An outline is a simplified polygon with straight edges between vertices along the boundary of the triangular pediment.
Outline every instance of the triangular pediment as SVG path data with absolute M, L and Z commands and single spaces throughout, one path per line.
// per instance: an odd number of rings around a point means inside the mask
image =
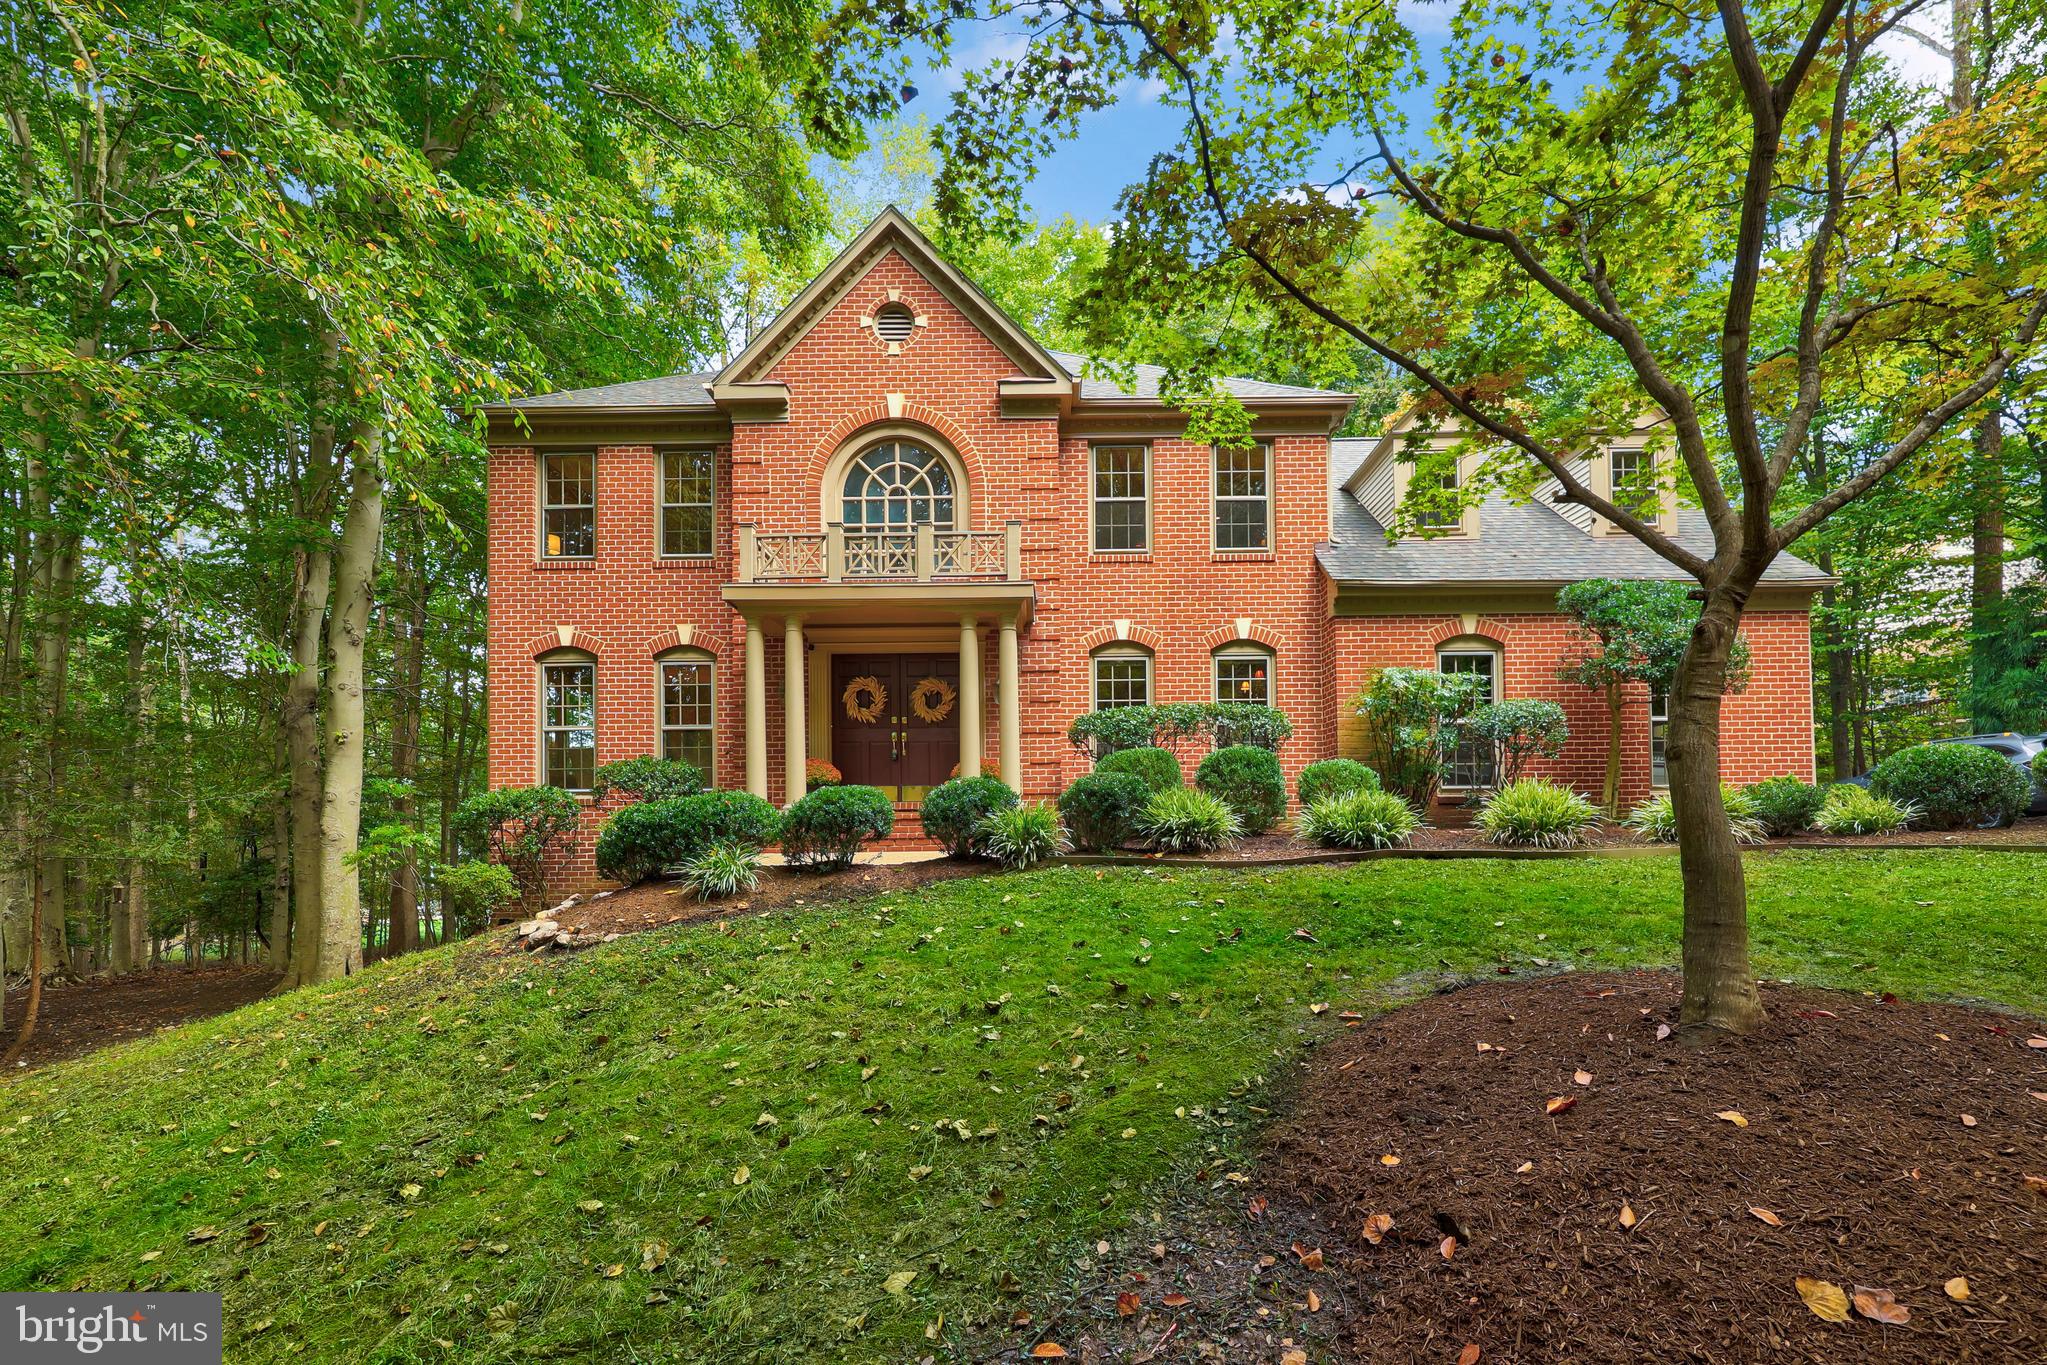
M 972 281 L 945 261 L 903 213 L 891 205 L 833 259 L 718 375 L 712 391 L 765 383 L 776 366 L 890 251 L 899 254 L 1018 368 L 1018 377 L 1038 381 L 1059 394 L 1071 394 L 1075 381 L 1065 368 Z

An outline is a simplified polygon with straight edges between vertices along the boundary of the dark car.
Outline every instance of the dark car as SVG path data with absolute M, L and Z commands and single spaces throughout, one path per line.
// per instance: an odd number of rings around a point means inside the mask
M 1930 741 L 1937 744 L 1964 744 L 1988 748 L 2002 755 L 2032 776 L 2035 770 L 2031 766 L 2034 757 L 2047 747 L 2047 734 L 2028 735 L 2011 732 L 1960 737 Z M 2033 797 L 2027 813 L 2036 815 L 2047 814 L 2047 790 L 2036 778 L 2033 788 Z M 1865 787 L 1869 786 L 1869 773 L 1845 779 L 1848 784 Z

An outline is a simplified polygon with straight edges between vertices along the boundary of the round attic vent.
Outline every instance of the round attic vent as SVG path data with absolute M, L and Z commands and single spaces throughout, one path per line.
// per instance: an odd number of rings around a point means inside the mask
M 882 306 L 875 314 L 875 331 L 880 340 L 886 343 L 902 343 L 909 340 L 915 327 L 915 317 L 909 308 L 899 303 L 892 302 Z

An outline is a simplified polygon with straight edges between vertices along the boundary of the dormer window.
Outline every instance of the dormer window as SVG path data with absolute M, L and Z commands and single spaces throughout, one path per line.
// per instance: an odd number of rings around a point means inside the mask
M 1454 497 L 1460 486 L 1460 473 L 1456 462 L 1452 460 L 1448 467 L 1436 479 L 1437 486 L 1446 494 L 1454 496 L 1446 499 L 1442 505 L 1419 507 L 1415 515 L 1415 526 L 1422 530 L 1456 530 L 1462 527 L 1462 512 L 1455 504 Z
M 1639 517 L 1653 517 L 1659 502 L 1653 480 L 1654 461 L 1648 452 L 1638 448 L 1614 448 L 1609 455 L 1611 497 L 1616 505 Z

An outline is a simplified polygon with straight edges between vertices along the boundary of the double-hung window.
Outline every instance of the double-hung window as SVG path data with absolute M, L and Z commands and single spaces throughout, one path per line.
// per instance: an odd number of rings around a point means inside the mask
M 1097 553 L 1140 552 L 1149 549 L 1149 448 L 1140 444 L 1094 446 L 1092 450 L 1093 510 L 1093 548 Z
M 595 661 L 580 660 L 542 664 L 542 739 L 544 783 L 576 792 L 587 792 L 593 787 L 595 764 Z
M 708 658 L 692 656 L 663 659 L 659 664 L 659 724 L 662 758 L 686 762 L 697 768 L 708 785 L 713 780 L 713 738 L 714 666 Z
M 1093 660 L 1094 709 L 1101 710 L 1124 706 L 1147 705 L 1151 699 L 1151 656 L 1137 647 L 1117 648 L 1111 647 L 1097 652 Z
M 1269 550 L 1271 543 L 1271 475 L 1269 446 L 1258 444 L 1245 447 L 1213 447 L 1214 527 L 1214 549 L 1220 552 Z
M 1244 646 L 1220 650 L 1214 657 L 1214 700 L 1219 703 L 1246 703 L 1270 706 L 1272 698 L 1272 657 L 1269 652 Z
M 542 555 L 547 558 L 588 558 L 594 556 L 595 488 L 595 453 L 587 452 L 549 452 L 541 458 L 542 503 Z
M 1650 694 L 1649 707 L 1651 783 L 1655 787 L 1668 787 L 1667 748 L 1669 721 L 1669 697 L 1666 688 L 1653 688 Z
M 659 456 L 660 516 L 660 553 L 665 557 L 709 558 L 714 552 L 714 452 L 707 448 L 664 449 Z
M 1446 496 L 1441 503 L 1424 505 L 1417 508 L 1413 523 L 1419 530 L 1456 530 L 1462 526 L 1462 511 L 1456 506 L 1454 496 Z M 1435 484 L 1446 495 L 1454 495 L 1460 487 L 1460 471 L 1454 456 L 1447 467 L 1435 477 Z
M 1491 786 L 1496 779 L 1494 750 L 1489 743 L 1466 736 L 1461 738 L 1449 756 L 1442 780 L 1444 788 L 1465 789 Z M 1484 679 L 1484 702 L 1498 700 L 1498 654 L 1488 649 L 1445 649 L 1439 655 L 1439 671 L 1446 675 L 1472 675 Z
M 1616 505 L 1639 517 L 1654 518 L 1659 494 L 1653 484 L 1653 459 L 1647 451 L 1634 448 L 1615 448 L 1610 452 L 1609 461 L 1611 499 Z

